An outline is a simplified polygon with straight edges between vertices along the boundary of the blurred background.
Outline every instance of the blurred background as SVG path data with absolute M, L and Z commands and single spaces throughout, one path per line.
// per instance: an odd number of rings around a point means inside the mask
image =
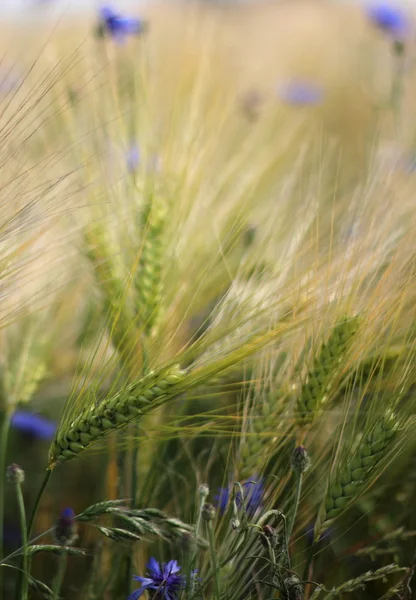
M 108 218 L 124 244 L 128 217 L 119 206 L 155 177 L 192 216 L 186 202 L 215 207 L 215 217 L 222 220 L 222 193 L 227 207 L 234 192 L 254 208 L 247 220 L 247 237 L 257 229 L 268 234 L 275 200 L 281 194 L 287 204 L 287 229 L 277 220 L 282 240 L 295 221 L 295 209 L 322 202 L 319 239 L 324 249 L 332 234 L 329 210 L 333 203 L 344 217 L 338 239 L 384 240 L 378 255 L 384 256 L 399 236 L 396 232 L 414 219 L 416 185 L 416 88 L 413 2 L 399 2 L 390 6 L 405 7 L 405 26 L 369 16 L 370 3 L 312 0 L 261 2 L 218 0 L 187 3 L 115 0 L 112 7 L 149 23 L 149 37 L 131 36 L 119 40 L 101 24 L 100 3 L 87 0 L 0 0 L 0 104 L 2 216 L 8 224 L 8 215 L 25 197 L 38 199 L 21 216 L 25 245 L 36 231 L 35 250 L 13 280 L 11 298 L 0 311 L 4 315 L 22 299 L 30 304 L 47 297 L 47 311 L 34 326 L 34 341 L 47 340 L 39 350 L 35 343 L 33 355 L 46 356 L 38 377 L 32 364 L 21 363 L 27 380 L 18 377 L 19 403 L 14 407 L 6 461 L 21 464 L 26 471 L 25 500 L 31 506 L 43 476 L 46 456 L 75 375 L 97 341 L 90 329 L 101 328 L 102 281 L 96 281 L 80 232 L 86 223 Z M 103 451 L 57 470 L 44 497 L 34 533 L 49 530 L 62 508 L 70 506 L 77 512 L 106 497 L 116 497 L 114 466 Z M 368 520 L 369 540 L 402 524 L 414 528 L 414 514 L 408 500 L 414 492 L 414 464 L 405 491 L 394 481 L 400 497 L 389 492 L 377 499 L 382 517 Z M 348 535 L 333 542 L 330 555 L 336 580 L 338 558 L 346 555 L 352 559 L 343 569 L 343 577 L 356 576 L 371 565 L 367 557 L 354 564 L 354 536 L 373 507 L 364 506 L 349 516 Z M 24 357 L 25 327 L 20 330 L 5 327 L 0 337 L 3 372 Z M 16 504 L 10 488 L 6 490 L 4 544 L 6 553 L 15 550 L 21 542 Z M 222 271 L 219 288 L 203 296 L 186 324 L 186 334 L 196 331 L 230 281 Z M 77 598 L 90 565 L 88 561 L 70 561 L 63 588 L 64 598 Z M 216 248 L 216 234 L 188 219 L 186 233 L 194 227 L 204 265 Z M 184 482 L 169 482 L 164 496 L 156 485 L 154 497 L 162 508 L 172 508 L 174 493 Z M 182 247 L 183 277 L 191 289 L 198 272 Z M 51 580 L 51 563 L 37 556 L 33 568 L 38 579 Z M 281 248 L 270 243 L 260 260 L 276 265 Z M 50 331 L 48 316 L 55 298 L 66 298 L 56 311 L 56 330 Z M 185 292 L 177 299 L 173 285 L 168 298 L 181 309 L 191 303 Z M 96 538 L 81 528 L 80 544 L 88 550 L 95 548 Z M 223 461 L 213 469 L 212 481 L 219 486 L 224 476 Z M 193 510 L 192 502 L 177 502 L 187 519 Z M 128 231 L 126 247 L 133 254 L 136 231 Z M 402 502 L 406 507 L 398 520 L 389 520 L 393 504 L 398 513 Z M 211 183 L 226 180 L 214 202 Z M 192 466 L 187 484 L 196 489 L 197 469 Z M 363 215 L 360 231 L 350 225 L 356 215 Z M 14 582 L 3 582 L 7 600 Z M 237 265 L 246 251 L 237 246 Z M 98 198 L 110 213 L 100 213 Z M 413 552 L 404 552 L 406 567 Z M 83 211 L 86 205 L 94 207 L 86 217 Z M 397 209 L 391 217 L 389 209 L 395 201 Z M 412 256 L 411 243 L 402 253 Z M 311 518 L 306 506 L 303 521 Z M 201 441 L 197 452 L 207 450 Z M 340 243 L 341 262 L 345 245 Z M 230 161 L 230 174 L 223 169 Z M 50 285 L 54 293 L 44 295 Z

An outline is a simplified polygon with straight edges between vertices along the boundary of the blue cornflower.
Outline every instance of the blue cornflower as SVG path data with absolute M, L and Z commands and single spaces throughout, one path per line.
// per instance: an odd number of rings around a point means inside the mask
M 53 438 L 56 430 L 56 423 L 45 418 L 40 415 L 34 414 L 28 411 L 18 410 L 13 415 L 11 421 L 11 426 L 20 431 L 31 435 L 34 437 L 46 440 L 49 440 Z
M 314 83 L 302 80 L 292 80 L 286 84 L 279 86 L 277 92 L 279 99 L 288 104 L 299 106 L 304 105 L 314 105 L 318 104 L 323 100 L 324 92 L 320 86 Z
M 410 30 L 409 21 L 406 14 L 399 7 L 383 2 L 377 4 L 373 4 L 367 8 L 367 16 L 374 25 L 392 36 L 397 41 L 403 41 L 408 35 Z
M 244 499 L 246 512 L 252 515 L 261 507 L 264 491 L 264 483 L 263 479 L 254 476 L 243 484 Z M 227 488 L 219 488 L 219 492 L 214 498 L 220 512 L 224 514 L 229 501 L 232 496 L 232 488 L 231 486 Z M 241 494 L 239 491 L 236 495 L 237 506 L 241 508 Z
M 123 43 L 129 35 L 138 35 L 144 32 L 146 28 L 145 22 L 136 17 L 125 16 L 117 12 L 110 5 L 103 5 L 100 10 L 100 20 L 104 28 L 114 39 L 120 43 Z
M 179 591 L 185 582 L 184 576 L 178 574 L 181 569 L 176 560 L 172 560 L 167 563 L 160 564 L 155 558 L 151 558 L 147 566 L 148 572 L 146 577 L 134 576 L 134 579 L 142 583 L 142 587 L 135 591 L 129 596 L 128 600 L 138 600 L 146 590 L 150 591 L 153 599 L 168 600 L 176 600 L 178 596 Z

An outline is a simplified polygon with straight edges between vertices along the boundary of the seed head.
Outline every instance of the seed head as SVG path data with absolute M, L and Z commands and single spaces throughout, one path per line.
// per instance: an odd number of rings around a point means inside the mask
M 304 446 L 300 445 L 294 449 L 291 459 L 291 466 L 292 470 L 300 474 L 304 472 L 309 469 L 311 462 L 307 452 Z
M 208 503 L 207 503 L 202 506 L 201 511 L 202 518 L 206 521 L 212 521 L 215 517 L 216 513 L 216 509 L 215 508 L 212 504 Z
M 6 470 L 6 474 L 7 480 L 11 482 L 12 483 L 18 484 L 22 484 L 23 483 L 25 478 L 25 474 L 23 470 L 20 466 L 14 463 L 10 465 L 9 465 Z

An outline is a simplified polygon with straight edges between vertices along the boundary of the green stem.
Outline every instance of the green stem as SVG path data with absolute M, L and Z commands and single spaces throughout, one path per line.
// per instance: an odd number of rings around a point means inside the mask
M 214 542 L 214 538 L 212 522 L 208 520 L 207 525 L 209 536 L 209 540 L 211 559 L 212 566 L 214 577 L 214 581 L 215 597 L 220 600 L 220 592 L 218 575 L 215 546 Z
M 132 499 L 131 502 L 132 508 L 136 508 L 138 499 L 138 463 L 139 453 L 138 436 L 140 428 L 139 422 L 133 425 L 133 445 L 131 457 L 131 495 Z M 131 584 L 133 576 L 133 553 L 129 553 L 127 569 L 127 592 L 129 595 L 131 588 Z M 142 376 L 146 376 L 148 368 L 148 364 L 145 340 L 142 340 Z
M 34 507 L 33 507 L 27 530 L 26 538 L 27 542 L 31 542 L 30 541 L 31 534 L 37 511 L 44 491 L 48 482 L 52 472 L 51 470 L 47 470 L 44 478 L 35 501 Z M 23 568 L 19 573 L 16 589 L 16 600 L 21 600 L 23 595 L 21 595 L 23 588 Z
M 28 526 L 27 533 L 27 537 L 29 541 L 36 516 L 39 505 L 45 489 L 53 471 L 48 469 L 46 472 L 34 504 Z
M 301 494 L 302 486 L 303 474 L 299 472 L 296 472 L 296 488 L 294 505 L 292 514 L 289 521 L 287 531 L 287 547 L 289 547 L 290 538 L 292 533 L 296 518 Z
M 53 590 L 53 595 L 52 600 L 58 600 L 63 582 L 66 570 L 67 562 L 67 552 L 63 549 L 59 558 L 58 572 L 54 583 Z
M 195 579 L 191 576 L 192 570 L 195 566 L 197 557 L 198 549 L 198 545 L 197 540 L 198 540 L 201 521 L 202 515 L 202 509 L 207 497 L 209 493 L 208 487 L 201 486 L 199 490 L 199 495 L 200 501 L 199 505 L 196 519 L 195 524 L 193 545 L 191 547 L 191 551 L 192 555 L 186 566 L 186 575 L 187 581 L 190 581 L 190 586 L 191 598 L 194 591 L 195 583 Z
M 4 483 L 6 472 L 7 448 L 8 438 L 10 427 L 11 415 L 8 411 L 4 415 L 0 432 L 0 481 Z M 0 541 L 0 558 L 3 558 L 3 546 L 4 508 L 4 492 L 5 486 L 0 484 L 0 534 L 1 532 Z M 3 598 L 2 575 L 2 570 L 0 567 L 0 598 Z
M 18 505 L 22 539 L 22 567 L 23 571 L 22 576 L 22 585 L 21 600 L 27 600 L 28 588 L 29 565 L 27 549 L 28 541 L 27 532 L 26 515 L 23 494 L 22 489 L 22 485 L 20 482 L 16 484 L 16 490 Z

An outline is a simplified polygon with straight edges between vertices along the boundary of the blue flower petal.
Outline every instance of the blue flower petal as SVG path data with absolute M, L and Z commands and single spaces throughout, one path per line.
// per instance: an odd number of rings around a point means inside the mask
M 16 429 L 25 433 L 31 434 L 36 437 L 41 439 L 50 440 L 53 438 L 56 430 L 56 423 L 45 418 L 39 415 L 34 414 L 27 411 L 18 410 L 13 415 L 11 421 L 11 426 Z
M 136 600 L 143 595 L 143 594 L 146 590 L 147 589 L 143 587 L 136 590 L 129 596 L 127 600 Z
M 133 579 L 142 583 L 146 583 L 154 581 L 153 580 L 146 577 L 138 576 L 134 575 L 133 578 Z
M 105 5 L 100 8 L 100 18 L 108 32 L 112 35 L 117 42 L 121 44 L 125 42 L 128 35 L 136 35 L 145 32 L 145 24 L 140 18 L 125 16 L 117 12 L 110 5 Z
M 215 495 L 214 500 L 220 512 L 220 513 L 224 513 L 227 507 L 229 499 L 230 493 L 228 488 L 218 488 L 218 494 Z
M 181 569 L 176 560 L 170 560 L 165 566 L 164 564 L 163 574 L 166 578 L 167 577 L 172 574 L 178 573 Z
M 324 97 L 324 92 L 322 88 L 315 83 L 302 80 L 292 80 L 286 84 L 279 86 L 277 92 L 279 99 L 288 104 L 297 106 L 304 105 L 315 105 L 320 103 Z
M 148 562 L 147 567 L 151 573 L 151 575 L 153 575 L 162 576 L 162 572 L 158 561 L 153 557 L 151 557 Z

